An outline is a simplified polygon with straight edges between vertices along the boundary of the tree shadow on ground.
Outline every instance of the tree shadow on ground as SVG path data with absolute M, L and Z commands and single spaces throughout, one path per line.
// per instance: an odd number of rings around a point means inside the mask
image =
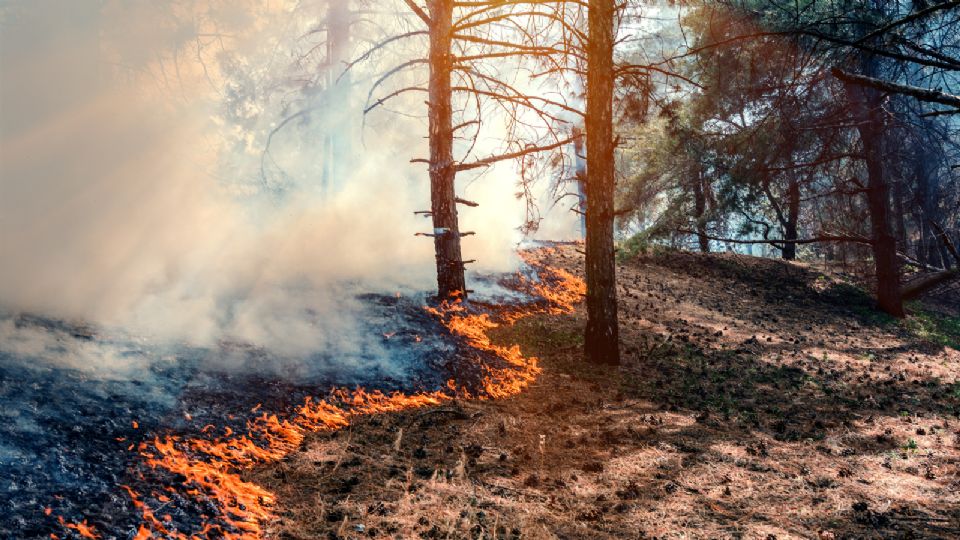
M 583 361 L 583 316 L 534 316 L 493 332 L 495 344 L 519 344 L 524 354 L 539 357 L 545 370 L 538 381 L 520 395 L 506 400 L 447 404 L 440 408 L 359 419 L 349 430 L 315 436 L 300 454 L 253 473 L 253 478 L 275 491 L 287 512 L 277 536 L 286 538 L 349 537 L 360 523 L 375 537 L 478 538 L 643 538 L 684 536 L 698 538 L 954 538 L 960 530 L 957 421 L 960 393 L 950 371 L 960 368 L 956 354 L 916 338 L 897 323 L 874 315 L 868 295 L 807 268 L 751 258 L 673 254 L 625 264 L 620 270 L 622 369 L 590 368 Z M 575 271 L 583 260 L 566 255 L 567 270 Z
M 956 352 L 915 337 L 892 319 L 873 310 L 873 300 L 858 288 L 829 280 L 819 272 L 777 261 L 731 256 L 710 257 L 679 253 L 642 260 L 635 272 L 621 270 L 621 278 L 661 295 L 678 297 L 691 308 L 685 313 L 652 317 L 669 330 L 667 337 L 649 331 L 625 332 L 624 345 L 627 355 L 621 388 L 628 396 L 646 401 L 654 411 L 694 415 L 697 423 L 672 430 L 659 429 L 657 444 L 669 444 L 687 456 L 687 461 L 724 462 L 724 457 L 710 449 L 730 444 L 744 449 L 746 456 L 735 466 L 755 475 L 776 477 L 767 496 L 789 500 L 792 496 L 776 492 L 776 484 L 801 486 L 813 508 L 838 497 L 828 493 L 843 487 L 844 499 L 857 499 L 845 508 L 807 516 L 801 528 L 780 527 L 806 537 L 818 528 L 853 537 L 953 537 L 960 532 L 960 511 L 955 498 L 918 500 L 917 494 L 951 493 L 957 489 L 955 461 L 942 454 L 957 454 L 949 445 L 954 429 L 950 424 L 960 413 L 960 387 L 948 367 L 957 368 Z M 698 507 L 714 508 L 711 513 L 749 520 L 764 513 L 752 508 L 747 512 L 721 497 L 706 496 L 694 488 L 689 491 Z M 873 502 L 895 490 L 881 477 L 886 470 L 893 479 L 895 469 L 926 484 L 923 489 L 905 486 L 901 504 L 880 508 Z M 740 322 L 741 337 L 718 336 L 715 321 L 724 320 L 717 307 Z M 654 485 L 682 485 L 677 478 L 667 475 Z M 628 294 L 626 311 L 643 314 L 644 306 L 631 306 Z M 819 473 L 815 463 L 830 474 Z

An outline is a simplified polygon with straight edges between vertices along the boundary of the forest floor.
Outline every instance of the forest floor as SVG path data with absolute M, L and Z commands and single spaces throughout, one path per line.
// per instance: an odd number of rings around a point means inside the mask
M 626 260 L 619 268 L 623 368 L 590 368 L 581 361 L 584 314 L 534 316 L 494 331 L 495 342 L 519 345 L 525 353 L 539 358 L 544 371 L 536 384 L 516 397 L 494 401 L 465 401 L 434 408 L 363 418 L 346 430 L 311 436 L 299 452 L 248 475 L 278 495 L 278 521 L 271 526 L 272 536 L 279 539 L 364 538 L 958 538 L 960 529 L 960 320 L 955 297 L 913 306 L 914 314 L 905 322 L 878 315 L 864 292 L 814 267 L 729 254 L 669 253 Z M 549 263 L 579 275 L 583 257 L 568 245 L 546 254 Z

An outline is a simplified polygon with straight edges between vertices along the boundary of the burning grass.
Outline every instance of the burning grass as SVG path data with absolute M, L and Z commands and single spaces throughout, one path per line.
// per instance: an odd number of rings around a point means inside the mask
M 528 305 L 498 306 L 475 306 L 453 299 L 425 309 L 475 352 L 482 373 L 478 382 L 449 380 L 445 388 L 431 392 L 407 393 L 337 389 L 324 399 L 307 398 L 286 418 L 264 412 L 247 422 L 244 432 L 236 433 L 228 425 L 222 428 L 223 436 L 210 436 L 221 429 L 211 425 L 204 428 L 201 437 L 163 435 L 139 444 L 136 449 L 142 458 L 146 470 L 140 472 L 137 485 L 165 485 L 142 492 L 129 485 L 121 486 L 143 518 L 135 538 L 170 538 L 180 540 L 214 538 L 237 540 L 263 537 L 266 525 L 276 519 L 274 494 L 259 485 L 243 479 L 243 472 L 256 465 L 277 461 L 300 448 L 306 436 L 312 433 L 338 430 L 363 417 L 439 405 L 455 399 L 496 399 L 515 395 L 531 384 L 540 372 L 537 359 L 524 356 L 518 346 L 504 346 L 493 344 L 487 334 L 502 323 L 511 324 L 531 314 L 569 312 L 582 295 L 584 287 L 581 281 L 565 271 L 544 266 L 537 255 L 527 253 L 525 257 L 540 277 L 535 279 L 518 274 L 516 283 L 538 300 Z M 66 533 L 96 539 L 102 536 L 85 520 L 75 524 L 60 519 Z M 177 523 L 179 504 L 205 509 L 200 525 Z

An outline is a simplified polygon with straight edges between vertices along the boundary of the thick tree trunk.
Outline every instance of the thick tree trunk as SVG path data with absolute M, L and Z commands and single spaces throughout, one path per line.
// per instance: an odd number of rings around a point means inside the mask
M 879 162 L 880 156 L 874 155 L 868 158 L 868 173 L 870 178 L 867 195 L 871 218 L 871 229 L 873 241 L 873 252 L 876 268 L 877 294 L 879 307 L 884 311 L 896 317 L 902 317 L 904 314 L 900 292 L 900 271 L 895 238 L 890 229 L 887 185 L 883 178 L 882 167 Z
M 880 95 L 876 90 L 848 83 L 846 87 L 848 99 L 858 119 L 857 127 L 864 151 L 868 177 L 867 188 L 867 200 L 870 217 L 872 247 L 875 265 L 877 288 L 877 298 L 880 309 L 896 317 L 904 317 L 904 311 L 900 288 L 900 268 L 896 240 L 891 229 L 890 203 L 890 188 L 884 173 L 882 148 L 883 126 Z
M 929 261 L 926 255 L 925 228 L 920 219 L 914 219 L 919 224 L 917 228 L 918 232 L 918 239 L 914 244 L 915 256 L 914 258 L 922 265 L 929 265 Z
M 904 316 L 900 287 L 900 271 L 896 240 L 891 230 L 890 223 L 889 197 L 888 186 L 883 176 L 882 157 L 874 150 L 867 150 L 868 186 L 867 196 L 870 212 L 873 253 L 876 267 L 877 294 L 878 304 L 882 310 L 896 317 Z M 861 127 L 861 133 L 874 131 Z M 872 142 L 864 146 L 876 146 Z
M 464 296 L 466 292 L 455 191 L 455 179 L 456 173 L 453 155 L 452 96 L 451 84 L 452 60 L 451 46 L 452 36 L 453 0 L 428 0 L 427 4 L 431 22 L 429 61 L 430 71 L 429 90 L 429 128 L 431 204 L 439 298 L 444 299 L 453 296 Z
M 699 248 L 702 253 L 709 253 L 709 240 L 706 228 L 706 193 L 702 169 L 697 167 L 694 180 L 694 190 L 695 208 L 696 226 Z
M 614 82 L 613 71 L 614 23 L 615 8 L 613 0 L 589 0 L 589 28 L 586 123 L 587 139 L 587 226 L 586 245 L 587 323 L 585 335 L 585 352 L 587 360 L 593 363 L 615 365 L 619 364 L 619 346 L 615 256 L 613 239 L 615 174 L 613 121 L 612 112 Z
M 787 219 L 784 225 L 784 236 L 786 240 L 798 240 L 798 227 L 800 204 L 800 185 L 796 178 L 791 178 L 788 186 L 787 199 Z M 785 260 L 795 260 L 797 252 L 797 243 L 785 243 L 781 257 Z

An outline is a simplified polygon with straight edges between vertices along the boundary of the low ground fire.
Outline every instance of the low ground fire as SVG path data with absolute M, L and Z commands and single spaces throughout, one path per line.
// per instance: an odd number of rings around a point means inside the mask
M 266 525 L 274 519 L 274 497 L 268 490 L 242 478 L 245 469 L 282 458 L 299 448 L 306 434 L 348 427 L 353 418 L 437 405 L 456 400 L 505 398 L 523 391 L 540 372 L 536 358 L 525 356 L 519 348 L 494 345 L 486 334 L 491 329 L 539 313 L 566 313 L 573 309 L 584 293 L 583 282 L 566 271 L 543 265 L 539 260 L 552 247 L 522 254 L 528 266 L 525 271 L 500 279 L 502 285 L 524 295 L 528 300 L 506 304 L 465 301 L 455 297 L 421 309 L 437 320 L 457 346 L 457 357 L 448 365 L 450 378 L 436 390 L 404 391 L 369 390 L 362 387 L 333 389 L 321 397 L 309 394 L 286 412 L 278 402 L 265 407 L 261 402 L 247 410 L 228 413 L 226 419 L 185 417 L 192 429 L 206 421 L 197 432 L 190 428 L 156 432 L 134 444 L 119 436 L 116 451 L 135 453 L 120 492 L 128 501 L 113 504 L 133 506 L 140 522 L 81 519 L 60 514 L 56 498 L 46 508 L 47 517 L 62 530 L 50 533 L 50 538 L 103 538 L 121 535 L 124 527 L 135 527 L 137 539 L 156 538 L 191 539 L 207 538 L 262 539 Z M 424 339 L 418 333 L 408 346 L 415 347 Z M 394 339 L 400 331 L 394 332 L 384 339 Z M 130 426 L 137 431 L 139 425 L 135 419 Z
M 0 540 L 516 540 L 960 538 L 960 0 L 0 0 Z

